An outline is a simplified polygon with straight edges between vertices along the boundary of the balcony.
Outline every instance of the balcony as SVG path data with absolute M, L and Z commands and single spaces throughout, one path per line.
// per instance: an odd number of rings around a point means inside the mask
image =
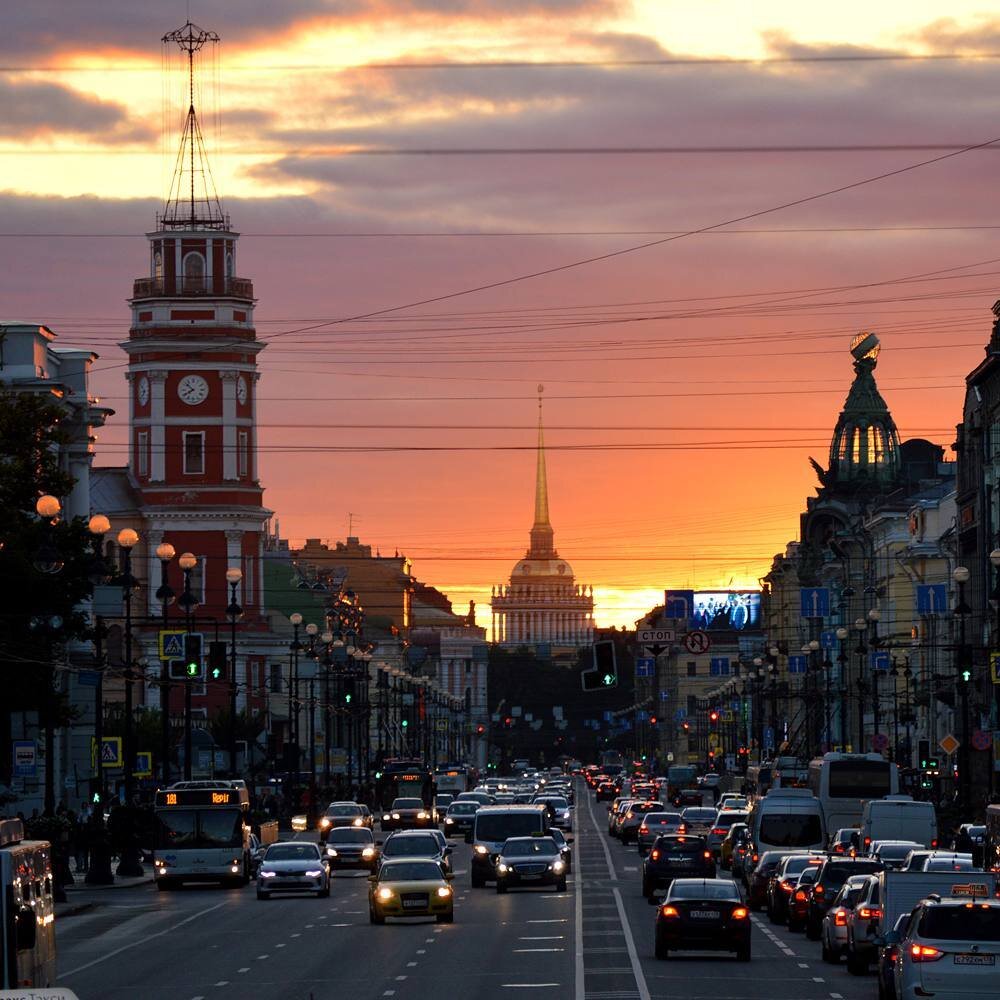
M 132 299 L 166 297 L 211 297 L 228 296 L 241 299 L 252 300 L 254 296 L 252 280 L 238 277 L 224 278 L 216 277 L 209 279 L 203 277 L 193 278 L 188 277 L 176 281 L 172 279 L 140 278 L 134 279 Z

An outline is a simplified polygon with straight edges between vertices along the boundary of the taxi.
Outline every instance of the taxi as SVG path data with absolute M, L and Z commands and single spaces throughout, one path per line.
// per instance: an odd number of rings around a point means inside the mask
M 454 918 L 454 894 L 450 883 L 454 876 L 450 873 L 444 874 L 439 864 L 432 860 L 412 858 L 384 861 L 377 874 L 369 877 L 369 907 L 370 923 L 379 925 L 384 924 L 387 917 L 435 916 L 437 923 L 452 923 Z

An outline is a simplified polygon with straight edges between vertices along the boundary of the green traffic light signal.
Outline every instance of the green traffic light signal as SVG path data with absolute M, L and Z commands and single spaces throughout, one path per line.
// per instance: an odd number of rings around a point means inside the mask
M 406 729 L 408 726 L 408 720 L 404 719 L 403 719 L 401 723 L 402 728 Z
M 610 686 L 614 683 L 615 679 L 614 675 L 609 673 L 605 673 L 602 678 L 602 681 L 605 686 Z
M 345 696 L 345 702 L 346 704 L 350 704 L 353 696 L 349 693 L 348 692 Z
M 964 668 L 961 673 L 961 678 L 964 683 L 968 683 L 971 679 L 971 670 L 968 668 Z
M 222 671 L 217 667 L 216 667 L 211 670 L 212 679 L 216 680 L 220 679 Z
M 197 677 L 199 673 L 199 664 L 196 662 L 186 662 L 185 669 L 186 675 L 191 678 Z

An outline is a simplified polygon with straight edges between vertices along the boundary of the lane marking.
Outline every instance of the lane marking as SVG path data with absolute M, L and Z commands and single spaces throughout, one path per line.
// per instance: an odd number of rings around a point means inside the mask
M 274 946 L 277 948 L 283 948 L 287 946 L 283 943 L 279 943 Z
M 650 1000 L 650 992 L 639 960 L 633 934 L 625 910 L 620 890 L 616 886 L 612 891 L 617 906 L 620 919 L 625 938 L 625 943 L 633 973 L 641 1000 Z
M 823 977 L 813 977 L 813 981 L 817 983 L 822 983 L 825 981 Z
M 261 954 L 263 955 L 259 955 L 255 958 L 258 960 L 265 960 L 270 956 L 267 954 Z
M 389 989 L 388 989 L 384 991 L 383 996 L 392 996 L 395 994 L 395 990 Z
M 142 945 L 150 941 L 168 934 L 197 919 L 226 905 L 228 901 L 224 901 L 198 912 L 163 930 L 150 935 L 145 935 L 139 940 L 124 945 L 74 969 L 60 974 L 61 978 L 67 978 L 92 967 L 134 947 Z
M 214 984 L 217 987 L 223 987 L 229 985 L 229 981 L 224 980 L 220 981 L 219 981 Z
M 408 962 L 406 967 L 417 967 L 418 962 Z
M 402 975 L 398 975 L 395 977 L 396 981 L 400 981 L 398 982 L 404 981 L 407 979 L 407 975 L 403 974 Z
M 560 983 L 550 982 L 545 982 L 541 983 L 506 983 L 500 984 L 502 988 L 548 988 L 559 987 Z
M 569 922 L 569 918 L 557 918 L 555 919 L 532 919 L 525 922 L 528 924 L 548 924 Z
M 549 936 L 522 936 L 518 938 L 518 940 L 525 941 L 541 941 L 560 940 L 564 940 L 565 935 L 551 935 Z
M 802 969 L 808 969 L 809 967 L 807 963 L 800 963 L 802 962 L 798 963 L 798 967 Z
M 522 953 L 544 953 L 563 952 L 566 950 L 562 948 L 549 947 L 551 948 L 529 948 L 513 949 L 513 953 L 517 954 Z
M 415 954 L 421 955 L 425 955 L 426 953 L 426 949 L 418 949 Z
M 237 970 L 239 974 L 240 973 L 246 973 L 250 971 L 250 967 L 242 967 Z

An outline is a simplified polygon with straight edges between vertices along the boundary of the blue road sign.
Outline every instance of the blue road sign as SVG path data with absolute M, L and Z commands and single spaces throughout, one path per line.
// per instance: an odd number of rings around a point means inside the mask
M 13 772 L 15 777 L 35 777 L 37 773 L 37 748 L 35 740 L 13 740 L 12 744 L 13 756 Z
M 603 711 L 603 720 L 606 722 L 610 722 L 612 719 L 612 714 L 610 710 Z
M 710 676 L 721 676 L 730 674 L 730 662 L 728 657 L 712 657 L 710 660 Z
M 661 702 L 665 702 L 669 700 L 669 692 L 665 690 L 661 690 L 659 693 L 659 699 Z
M 645 711 L 638 711 L 636 714 L 637 721 L 647 721 L 648 717 L 648 713 Z
M 804 618 L 827 618 L 830 613 L 830 592 L 828 588 L 801 588 L 800 593 L 800 616 Z
M 788 657 L 788 670 L 789 674 L 805 674 L 807 671 L 807 657 L 804 655 L 794 655 Z
M 689 619 L 694 613 L 694 590 L 672 590 L 665 593 L 664 619 Z
M 870 653 L 870 665 L 873 670 L 882 671 L 888 671 L 891 665 L 890 654 L 884 651 L 879 651 Z
M 635 659 L 636 671 L 636 677 L 650 677 L 654 676 L 655 670 L 655 659 L 651 657 L 640 657 Z
M 917 608 L 919 614 L 923 616 L 932 616 L 943 615 L 948 612 L 948 600 L 947 585 L 943 583 L 936 584 L 922 584 L 916 586 Z
M 675 721 L 679 722 L 683 721 L 686 717 L 686 709 L 682 708 L 678 708 L 674 713 L 674 717 Z
M 775 742 L 774 731 L 772 727 L 765 727 L 763 736 L 764 747 L 774 748 Z
M 837 641 L 836 630 L 823 630 L 820 634 L 820 644 L 822 649 L 827 650 L 833 650 L 837 648 L 838 639 Z

